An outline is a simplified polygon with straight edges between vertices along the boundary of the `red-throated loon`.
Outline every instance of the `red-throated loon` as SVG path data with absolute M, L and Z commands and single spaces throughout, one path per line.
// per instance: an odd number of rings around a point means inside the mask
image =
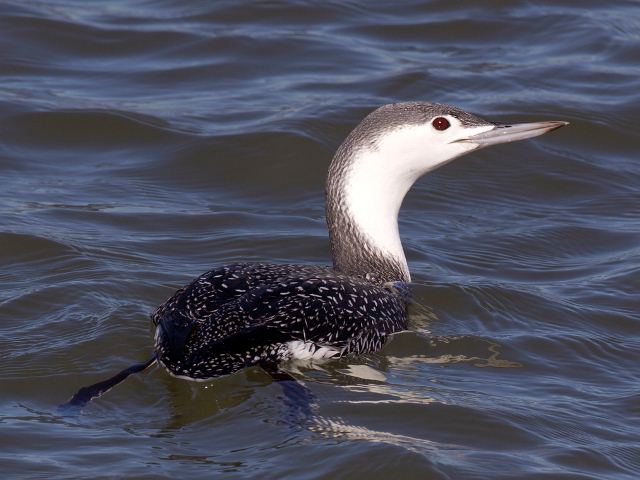
M 82 389 L 66 404 L 80 406 L 100 395 L 132 373 L 146 368 L 157 361 L 174 376 L 194 380 L 205 380 L 232 373 L 247 366 L 259 365 L 272 372 L 279 362 L 293 358 L 326 358 L 374 351 L 382 347 L 388 336 L 407 327 L 406 306 L 411 278 L 398 231 L 398 213 L 405 195 L 416 180 L 427 173 L 461 156 L 484 147 L 538 136 L 568 124 L 561 120 L 506 125 L 493 123 L 457 108 L 441 104 L 411 102 L 386 105 L 370 113 L 348 136 L 338 149 L 330 165 L 326 189 L 327 205 L 326 209 L 333 261 L 333 267 L 251 263 L 229 265 L 211 270 L 178 291 L 151 315 L 156 328 L 154 357 L 147 362 L 135 365 L 106 381 Z

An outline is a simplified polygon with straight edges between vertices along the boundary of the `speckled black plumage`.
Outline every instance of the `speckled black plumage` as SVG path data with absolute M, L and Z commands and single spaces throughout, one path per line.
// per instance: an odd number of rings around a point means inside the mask
M 368 352 L 381 348 L 389 334 L 406 328 L 406 299 L 393 285 L 386 286 L 364 278 L 348 276 L 329 268 L 299 265 L 257 264 L 238 264 L 223 267 L 207 272 L 177 292 L 151 316 L 158 329 L 156 340 L 156 357 L 174 375 L 197 379 L 205 379 L 228 374 L 250 365 L 269 365 L 291 357 L 287 342 L 300 341 L 313 343 L 315 348 L 330 347 L 339 351 L 339 355 Z

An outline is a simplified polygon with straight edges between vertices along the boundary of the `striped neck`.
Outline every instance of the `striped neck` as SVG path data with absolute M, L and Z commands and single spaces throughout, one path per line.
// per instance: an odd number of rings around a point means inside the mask
M 495 129 L 495 125 L 458 109 L 444 105 L 411 102 L 386 105 L 370 113 L 347 137 L 337 151 L 330 166 L 327 182 L 327 216 L 334 266 L 338 270 L 350 275 L 369 276 L 382 282 L 397 281 L 410 282 L 410 275 L 398 229 L 398 215 L 403 199 L 415 181 L 423 175 L 448 162 L 477 148 L 477 144 L 466 142 L 467 136 Z M 433 125 L 436 120 L 439 128 Z
M 369 277 L 378 282 L 410 281 L 410 275 L 398 230 L 398 214 L 405 195 L 419 177 L 465 154 L 484 147 L 538 136 L 567 124 L 566 122 L 556 121 L 503 125 L 494 124 L 455 107 L 439 104 L 409 102 L 386 105 L 370 113 L 347 137 L 337 151 L 330 166 L 327 182 L 327 216 L 334 267 L 345 274 Z
M 327 183 L 327 221 L 329 230 L 334 268 L 346 274 L 369 277 L 381 282 L 400 281 L 410 282 L 411 278 L 400 238 L 398 226 L 398 214 L 404 197 L 417 178 L 410 174 L 400 175 L 389 175 L 389 152 L 387 148 L 360 145 L 356 146 L 345 141 L 336 154 L 330 167 Z

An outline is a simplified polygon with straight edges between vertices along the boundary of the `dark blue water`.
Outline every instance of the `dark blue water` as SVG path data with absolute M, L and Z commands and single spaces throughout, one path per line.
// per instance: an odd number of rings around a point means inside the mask
M 0 3 L 0 464 L 6 477 L 269 478 L 634 479 L 640 477 L 640 111 L 640 4 L 634 1 L 336 2 L 189 2 L 167 1 L 9 1 Z M 370 355 L 287 367 L 316 397 L 311 418 L 292 420 L 282 388 L 258 368 L 202 384 L 172 378 L 160 368 L 132 377 L 76 416 L 61 416 L 55 408 L 76 390 L 150 356 L 153 343 L 149 313 L 179 286 L 213 266 L 241 260 L 329 264 L 330 256 L 324 217 L 324 179 L 332 154 L 351 129 L 372 109 L 403 99 L 448 102 L 496 121 L 567 120 L 572 125 L 538 139 L 495 147 L 461 158 L 421 180 L 406 199 L 399 223 L 414 282 L 410 331 L 396 335 L 383 351 Z

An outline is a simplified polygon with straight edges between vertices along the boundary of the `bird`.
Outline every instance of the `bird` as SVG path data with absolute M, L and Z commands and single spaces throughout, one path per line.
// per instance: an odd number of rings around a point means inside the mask
M 330 359 L 380 350 L 391 335 L 407 329 L 407 306 L 410 299 L 411 276 L 399 234 L 398 215 L 405 195 L 419 178 L 459 157 L 489 146 L 535 137 L 567 125 L 566 121 L 546 121 L 505 124 L 492 122 L 456 107 L 444 104 L 423 102 L 401 102 L 382 106 L 369 113 L 349 134 L 337 150 L 330 164 L 326 184 L 326 215 L 332 260 L 332 266 L 259 263 L 237 263 L 212 269 L 178 290 L 150 316 L 155 328 L 154 354 L 148 361 L 129 367 L 108 380 L 81 389 L 64 405 L 82 406 L 134 373 L 145 369 L 157 362 L 175 377 L 204 382 L 251 366 L 260 366 L 277 378 L 285 374 L 279 365 L 291 359 Z

